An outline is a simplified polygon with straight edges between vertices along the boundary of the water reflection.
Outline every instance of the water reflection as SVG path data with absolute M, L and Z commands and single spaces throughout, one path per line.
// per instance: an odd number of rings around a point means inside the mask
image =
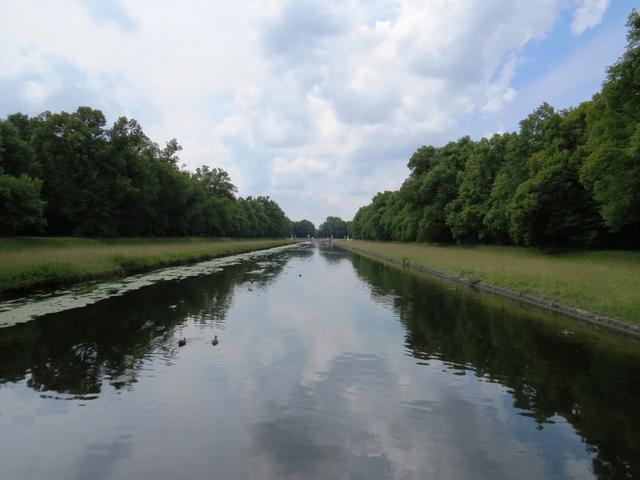
M 113 297 L 85 307 L 52 314 L 34 321 L 0 329 L 0 382 L 18 382 L 25 380 L 28 387 L 41 392 L 49 391 L 58 393 L 84 396 L 100 393 L 104 378 L 116 389 L 132 386 L 147 357 L 152 355 L 168 364 L 177 351 L 176 330 L 187 320 L 224 329 L 224 318 L 231 304 L 234 288 L 239 285 L 251 284 L 258 288 L 266 288 L 284 267 L 287 259 L 280 257 L 268 257 L 260 262 L 247 262 L 226 267 L 223 271 L 209 275 L 159 283 L 153 286 L 128 293 L 126 297 Z
M 367 418 L 357 414 L 347 415 L 351 409 L 349 395 L 336 395 L 336 392 L 345 392 L 359 383 L 368 384 L 372 381 L 382 384 L 385 380 L 384 362 L 373 355 L 348 354 L 334 359 L 328 369 L 310 387 L 298 383 L 283 404 L 268 404 L 266 420 L 256 424 L 252 433 L 252 471 L 261 471 L 260 478 L 392 478 L 394 467 L 392 460 L 387 457 L 380 439 L 370 428 Z
M 464 374 L 469 369 L 479 377 L 506 386 L 520 414 L 534 419 L 539 430 L 562 419 L 569 422 L 595 456 L 592 465 L 594 473 L 605 478 L 640 478 L 640 358 L 636 341 L 613 337 L 592 328 L 561 320 L 554 315 L 516 306 L 512 302 L 484 294 L 462 294 L 449 284 L 431 281 L 374 263 L 362 257 L 353 257 L 353 265 L 359 276 L 370 284 L 373 297 L 385 304 L 391 297 L 394 309 L 407 329 L 406 344 L 411 355 L 427 364 L 432 359 L 442 360 L 453 374 Z
M 494 297 L 392 269 L 334 248 L 302 246 L 227 266 L 207 275 L 165 281 L 87 306 L 0 330 L 0 473 L 0 478 L 288 478 L 630 478 L 639 478 L 640 436 L 640 349 L 637 343 Z M 220 346 L 209 345 L 213 334 L 221 335 Z M 187 337 L 187 345 L 179 349 L 176 339 Z

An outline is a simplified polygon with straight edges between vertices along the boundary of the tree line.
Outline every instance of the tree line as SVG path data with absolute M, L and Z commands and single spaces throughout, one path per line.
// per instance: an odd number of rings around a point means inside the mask
M 292 223 L 293 236 L 297 238 L 313 238 L 317 237 L 322 238 L 345 238 L 349 235 L 350 223 L 345 221 L 339 217 L 333 216 L 328 216 L 322 224 L 316 229 L 313 223 L 306 219 Z
M 299 238 L 312 238 L 316 237 L 323 238 L 346 238 L 349 233 L 349 226 L 350 222 L 345 221 L 339 217 L 333 216 L 328 216 L 324 222 L 316 229 L 314 225 L 311 221 L 305 219 L 297 222 L 292 223 L 293 236 Z
M 315 225 L 310 221 L 306 219 L 301 220 L 293 222 L 292 225 L 292 233 L 295 238 L 311 238 L 315 237 L 316 231 Z
M 475 141 L 467 136 L 441 147 L 421 146 L 409 159 L 410 174 L 398 191 L 385 191 L 374 196 L 371 203 L 358 210 L 350 226 L 350 233 L 356 239 L 472 243 L 496 243 L 550 247 L 563 246 L 606 246 L 639 248 L 640 243 L 640 16 L 634 9 L 628 19 L 627 49 L 621 58 L 607 70 L 607 77 L 600 92 L 575 108 L 559 111 L 544 103 L 520 123 L 518 132 L 499 134 Z
M 291 223 L 277 203 L 268 197 L 236 197 L 237 190 L 225 170 L 203 166 L 192 173 L 180 167 L 178 153 L 182 149 L 174 138 L 162 148 L 148 138 L 135 120 L 120 117 L 109 129 L 102 111 L 82 106 L 73 113 L 45 113 L 32 117 L 17 112 L 0 121 L 0 235 L 35 234 L 101 236 L 172 236 L 195 235 L 248 237 L 282 237 L 291 235 Z
M 333 216 L 328 216 L 318 229 L 318 236 L 324 238 L 345 238 L 348 236 L 349 226 L 349 222 L 346 222 L 339 217 Z

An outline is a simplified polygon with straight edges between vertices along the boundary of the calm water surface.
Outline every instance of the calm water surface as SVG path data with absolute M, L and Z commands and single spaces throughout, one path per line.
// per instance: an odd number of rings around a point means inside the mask
M 183 279 L 170 275 L 127 292 L 0 329 L 0 479 L 270 479 L 293 479 L 640 478 L 640 344 L 499 298 L 377 264 L 338 249 L 305 245 L 227 262 Z M 58 295 L 57 304 L 73 306 L 66 294 Z M 10 318 L 13 306 L 0 309 L 0 317 Z M 215 334 L 222 340 L 215 348 L 209 343 Z M 186 347 L 176 344 L 186 336 Z

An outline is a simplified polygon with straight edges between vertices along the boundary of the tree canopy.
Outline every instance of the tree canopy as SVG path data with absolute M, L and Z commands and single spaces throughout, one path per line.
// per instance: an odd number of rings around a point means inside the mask
M 484 242 L 542 246 L 620 246 L 636 248 L 640 247 L 640 95 L 640 15 L 634 9 L 628 18 L 627 51 L 608 71 L 602 90 L 576 108 L 558 111 L 545 102 L 521 122 L 518 132 L 499 134 L 475 141 L 467 137 L 440 147 L 421 146 L 408 161 L 409 175 L 398 191 L 377 193 L 369 204 L 358 209 L 351 226 L 352 237 L 365 239 L 470 243 Z
M 318 227 L 318 236 L 328 238 L 343 238 L 347 237 L 348 231 L 348 227 L 347 223 L 339 217 L 330 216 Z
M 311 238 L 315 236 L 316 230 L 315 226 L 310 220 L 304 219 L 292 223 L 292 230 L 294 237 L 299 238 Z
M 56 113 L 46 112 L 34 117 L 16 113 L 0 121 L 0 235 L 29 234 L 39 233 L 61 235 L 116 236 L 154 235 L 159 236 L 199 235 L 249 237 L 282 237 L 291 235 L 291 223 L 275 201 L 264 196 L 240 198 L 227 172 L 219 168 L 202 167 L 190 172 L 180 167 L 178 154 L 182 148 L 174 138 L 162 148 L 149 139 L 135 120 L 121 117 L 108 129 L 102 111 L 81 106 L 73 113 Z

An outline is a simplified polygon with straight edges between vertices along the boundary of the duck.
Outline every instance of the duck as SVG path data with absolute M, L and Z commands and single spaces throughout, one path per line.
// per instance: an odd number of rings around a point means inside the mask
M 215 346 L 216 345 L 220 342 L 219 341 L 217 337 L 217 334 L 211 342 L 211 344 Z
M 178 343 L 179 344 L 177 345 L 181 347 L 186 345 L 186 337 L 182 339 L 179 339 Z
M 248 291 L 252 291 L 254 290 L 250 287 L 249 286 Z

